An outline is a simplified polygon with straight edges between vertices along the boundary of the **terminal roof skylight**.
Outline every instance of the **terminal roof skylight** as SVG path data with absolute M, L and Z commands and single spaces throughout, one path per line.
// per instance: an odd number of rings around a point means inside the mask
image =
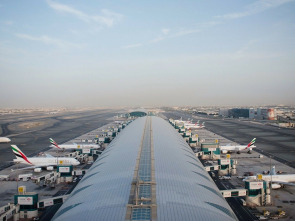
M 136 182 L 134 182 L 135 186 L 132 190 L 130 194 L 134 197 L 133 202 L 133 206 L 127 207 L 132 210 L 126 212 L 131 214 L 131 221 L 140 220 L 151 220 L 152 210 L 156 210 L 156 207 L 151 205 L 153 200 L 153 195 L 156 196 L 152 192 L 152 185 L 156 184 L 152 176 L 152 146 L 153 148 L 152 142 L 151 119 L 149 116 L 146 120 L 145 128 L 143 134 L 142 140 L 139 152 L 139 157 L 138 166 L 136 164 L 137 172 L 135 168 L 136 178 Z

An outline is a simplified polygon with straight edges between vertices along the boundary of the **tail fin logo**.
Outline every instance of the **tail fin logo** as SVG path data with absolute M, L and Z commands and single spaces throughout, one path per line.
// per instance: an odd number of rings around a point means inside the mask
M 21 158 L 27 162 L 28 163 L 33 165 L 28 159 L 24 153 L 15 145 L 11 145 L 11 146 L 13 152 L 17 158 Z
M 60 149 L 61 149 L 55 141 L 51 138 L 49 138 L 51 144 Z
M 247 145 L 246 149 L 252 146 L 252 144 L 253 146 L 256 141 L 256 138 L 255 138 Z

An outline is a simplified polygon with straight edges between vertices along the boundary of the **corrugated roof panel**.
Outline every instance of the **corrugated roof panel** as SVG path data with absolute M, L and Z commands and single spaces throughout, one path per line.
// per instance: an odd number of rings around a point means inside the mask
M 211 220 L 215 219 L 220 220 L 235 220 L 236 218 L 225 200 L 218 195 L 219 191 L 203 167 L 201 163 L 193 154 L 189 154 L 189 152 L 193 153 L 191 149 L 176 131 L 167 123 L 163 119 L 157 118 L 153 118 L 153 126 L 155 165 L 156 186 L 158 214 L 158 220 Z M 230 212 L 229 214 L 219 209 L 215 209 L 210 205 L 207 202 L 221 205 Z

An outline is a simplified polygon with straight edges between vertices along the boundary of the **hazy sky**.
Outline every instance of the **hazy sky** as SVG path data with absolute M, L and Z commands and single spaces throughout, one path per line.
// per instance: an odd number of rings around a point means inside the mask
M 295 0 L 185 0 L 181 1 L 165 0 L 148 1 L 122 0 L 111 1 L 37 0 L 0 0 L 0 108 L 13 107 L 97 106 L 146 105 L 241 105 L 276 104 L 295 104 Z

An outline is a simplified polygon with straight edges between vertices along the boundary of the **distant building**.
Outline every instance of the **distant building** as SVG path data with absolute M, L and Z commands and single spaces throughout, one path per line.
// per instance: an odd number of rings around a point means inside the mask
M 257 108 L 257 117 L 258 119 L 262 119 L 261 110 L 261 108 Z
M 276 112 L 274 108 L 258 108 L 257 111 L 257 117 L 261 119 L 270 120 L 275 120 L 277 119 Z
M 228 112 L 229 117 L 238 118 L 249 118 L 249 109 L 237 108 L 232 108 L 234 109 L 230 109 Z
M 220 108 L 219 111 L 219 116 L 228 117 L 229 110 L 226 108 Z
M 148 113 L 146 110 L 142 109 L 138 109 L 136 110 L 130 111 L 129 114 L 130 117 L 142 117 L 147 115 Z
M 276 118 L 275 109 L 273 108 L 272 108 L 268 109 L 268 111 L 267 116 L 268 120 L 276 120 Z
M 255 117 L 255 109 L 251 108 L 249 110 L 249 117 L 250 119 L 254 119 Z

